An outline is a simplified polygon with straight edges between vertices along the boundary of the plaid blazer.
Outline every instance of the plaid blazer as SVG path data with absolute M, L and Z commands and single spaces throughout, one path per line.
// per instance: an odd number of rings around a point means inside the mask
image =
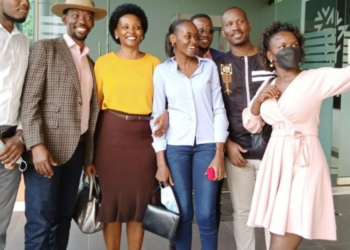
M 23 128 L 23 135 L 28 152 L 25 157 L 27 161 L 32 162 L 31 147 L 40 144 L 45 145 L 58 165 L 66 163 L 72 156 L 78 144 L 81 133 L 81 126 L 82 98 L 79 78 L 73 58 L 71 53 L 63 38 L 60 37 L 55 39 L 43 40 L 37 42 L 32 45 L 30 50 L 28 68 L 23 88 L 21 108 L 21 120 Z M 85 135 L 85 166 L 92 163 L 94 147 L 93 137 L 96 125 L 99 108 L 97 97 L 95 76 L 94 73 L 94 62 L 88 57 L 93 80 L 93 88 L 90 106 L 90 112 L 89 127 Z

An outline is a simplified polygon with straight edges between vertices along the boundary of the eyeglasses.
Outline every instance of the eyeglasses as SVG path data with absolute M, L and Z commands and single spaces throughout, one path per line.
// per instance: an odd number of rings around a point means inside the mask
M 211 34 L 215 33 L 214 32 L 214 30 L 212 29 L 207 30 L 199 29 L 198 31 L 200 35 L 203 35 L 204 33 L 208 35 Z

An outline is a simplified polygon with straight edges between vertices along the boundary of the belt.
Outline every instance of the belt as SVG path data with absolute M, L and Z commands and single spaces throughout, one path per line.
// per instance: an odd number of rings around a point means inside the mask
M 106 110 L 107 112 L 112 114 L 118 117 L 126 120 L 135 121 L 146 120 L 148 121 L 153 119 L 153 117 L 149 116 L 142 116 L 126 114 L 122 114 L 112 110 Z
M 274 128 L 272 132 L 271 137 L 285 137 L 290 136 L 288 137 L 292 138 L 291 144 L 292 142 L 293 157 L 294 163 L 300 166 L 308 166 L 310 161 L 309 151 L 308 144 L 305 139 L 306 136 L 313 136 L 318 137 L 318 130 L 308 129 L 302 129 L 302 131 L 300 131 L 293 129 L 285 130 L 287 129 L 276 129 Z
M 5 138 L 9 138 L 15 135 L 17 126 L 12 126 L 2 125 L 4 126 L 0 126 L 0 139 Z

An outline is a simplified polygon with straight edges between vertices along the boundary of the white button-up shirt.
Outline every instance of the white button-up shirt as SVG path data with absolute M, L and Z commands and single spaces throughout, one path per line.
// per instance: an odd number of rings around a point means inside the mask
M 228 135 L 228 122 L 222 96 L 220 83 L 217 68 L 212 60 L 197 57 L 199 64 L 197 69 L 193 75 L 189 78 L 187 77 L 178 70 L 178 65 L 174 58 L 169 59 L 155 68 L 153 80 L 154 84 L 153 117 L 155 118 L 151 122 L 151 126 L 153 131 L 157 128 L 153 126 L 154 120 L 165 111 L 166 102 L 168 102 L 169 122 L 169 126 L 166 134 L 161 137 L 153 137 L 154 141 L 152 144 L 156 152 L 165 150 L 167 144 L 172 145 L 186 145 L 193 146 L 195 142 L 199 144 L 220 142 L 224 143 Z
M 22 89 L 28 64 L 29 48 L 30 44 L 28 38 L 19 31 L 15 26 L 10 34 L 0 23 L 0 126 L 5 125 L 18 125 L 18 129 L 22 127 L 18 118 Z

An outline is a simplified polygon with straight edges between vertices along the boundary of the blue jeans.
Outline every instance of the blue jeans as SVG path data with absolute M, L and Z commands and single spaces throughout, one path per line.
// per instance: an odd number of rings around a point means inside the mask
M 193 209 L 192 198 L 192 188 L 194 191 L 194 198 L 196 219 L 200 234 L 200 238 L 202 250 L 217 250 L 218 238 L 216 220 L 216 205 L 218 182 L 214 181 L 208 181 L 205 173 L 215 155 L 215 143 L 210 143 L 191 146 L 175 146 L 167 145 L 166 156 L 167 162 L 171 171 L 174 182 L 174 191 L 179 203 L 181 215 L 180 222 L 175 240 L 176 250 L 191 250 L 192 234 Z
M 68 244 L 70 227 L 75 205 L 76 198 L 81 174 L 83 169 L 84 161 L 84 143 L 80 142 L 70 160 L 61 166 L 53 167 L 54 174 L 51 178 L 47 178 L 39 174 L 35 169 L 34 165 L 28 163 L 28 168 L 24 173 L 24 178 L 26 187 L 25 192 L 25 197 L 26 203 L 25 214 L 27 221 L 25 225 L 25 250 L 66 250 Z

